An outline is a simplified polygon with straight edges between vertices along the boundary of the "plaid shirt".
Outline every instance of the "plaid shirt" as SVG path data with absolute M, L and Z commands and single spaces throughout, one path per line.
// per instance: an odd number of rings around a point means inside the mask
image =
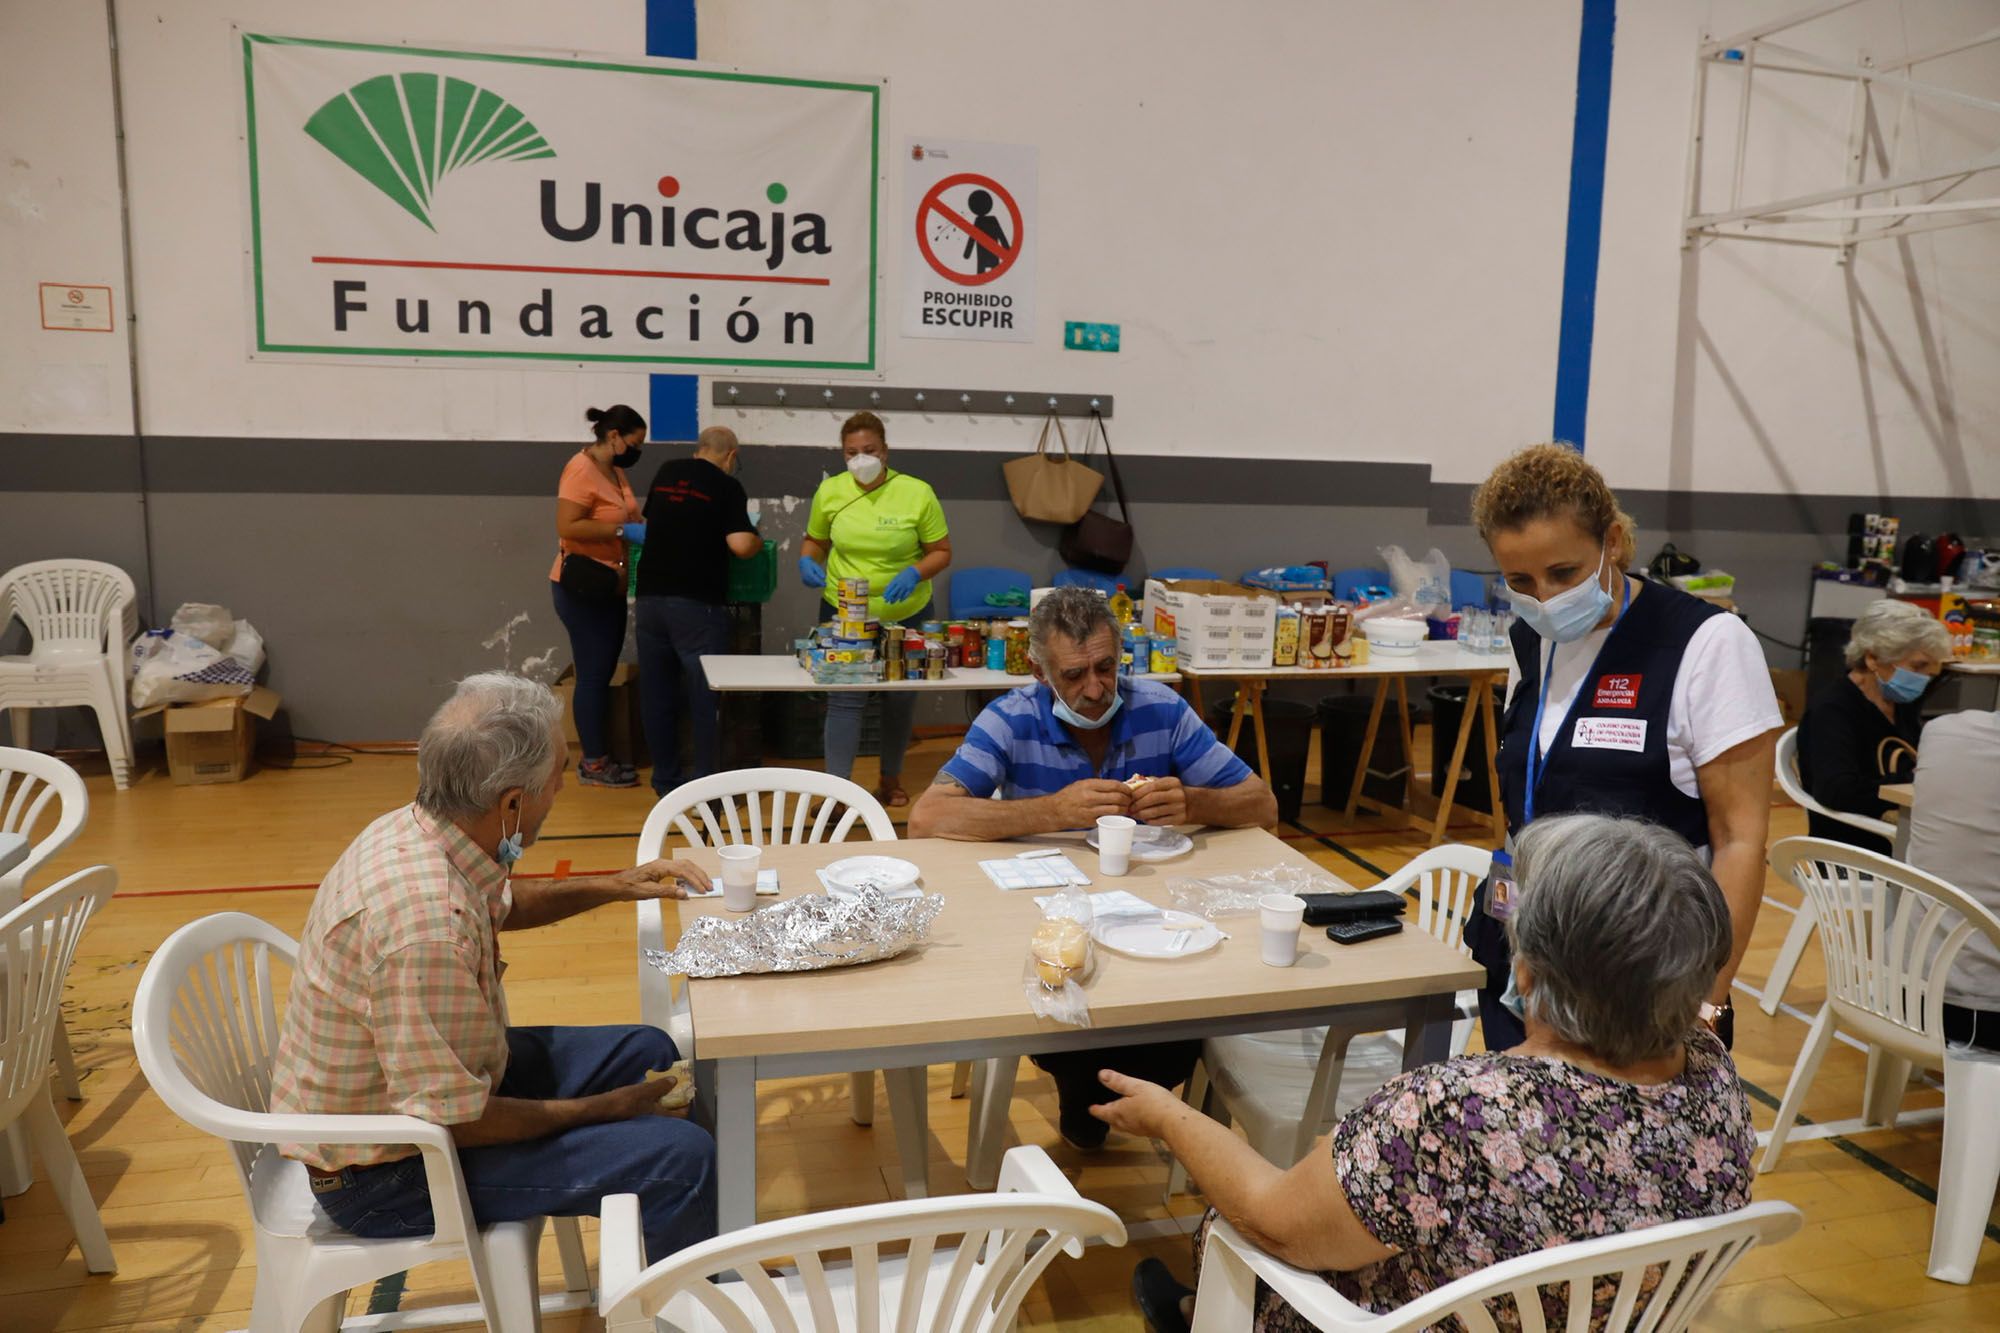
M 380 817 L 353 842 L 320 885 L 308 916 L 280 1033 L 269 1106 L 280 1114 L 405 1114 L 446 1126 L 478 1119 L 507 1069 L 506 1011 L 496 933 L 512 906 L 506 871 L 453 824 L 435 819 L 411 805 Z M 414 1155 L 408 1146 L 282 1144 L 281 1152 L 323 1170 L 380 1163 Z

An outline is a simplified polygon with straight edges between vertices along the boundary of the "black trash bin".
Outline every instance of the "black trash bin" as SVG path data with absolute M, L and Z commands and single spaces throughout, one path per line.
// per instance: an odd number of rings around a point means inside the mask
M 1324 696 L 1316 709 L 1321 732 L 1321 805 L 1334 809 L 1344 809 L 1366 734 L 1368 717 L 1374 701 L 1372 694 Z M 1362 789 L 1366 797 L 1398 808 L 1404 804 L 1410 764 L 1402 749 L 1400 727 L 1386 702 Z
M 1267 697 L 1261 702 L 1271 769 L 1265 776 L 1275 795 L 1281 819 L 1296 821 L 1300 816 L 1315 712 L 1306 704 Z M 1254 772 L 1259 768 L 1254 722 L 1247 714 L 1234 751 Z M 1233 701 L 1211 706 L 1208 721 L 1219 736 L 1226 737 L 1233 709 Z
M 1427 695 L 1432 711 L 1430 790 L 1433 796 L 1442 796 L 1452 753 L 1465 711 L 1469 688 L 1461 683 L 1432 686 Z M 1491 814 L 1490 788 L 1486 779 L 1487 749 L 1483 725 L 1475 718 L 1461 767 L 1459 782 L 1454 794 L 1454 807 Z

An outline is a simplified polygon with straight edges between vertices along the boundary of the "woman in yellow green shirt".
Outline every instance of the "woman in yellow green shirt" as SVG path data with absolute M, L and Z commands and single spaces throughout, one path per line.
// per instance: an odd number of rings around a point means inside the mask
M 870 583 L 869 614 L 884 626 L 922 620 L 931 615 L 931 581 L 951 563 L 951 548 L 944 514 L 931 485 L 889 468 L 885 428 L 879 416 L 863 410 L 846 419 L 840 430 L 846 470 L 823 481 L 812 500 L 798 571 L 807 588 L 820 589 L 828 606 L 837 606 L 840 580 L 865 577 Z M 906 690 L 884 690 L 880 779 L 875 795 L 888 806 L 906 805 L 909 796 L 898 784 L 912 729 L 915 694 Z M 825 737 L 826 772 L 849 778 L 858 747 L 867 691 L 838 691 L 829 695 Z

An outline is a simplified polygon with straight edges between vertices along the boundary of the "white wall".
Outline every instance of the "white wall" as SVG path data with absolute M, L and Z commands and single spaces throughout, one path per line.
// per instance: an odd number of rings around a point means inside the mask
M 1684 255 L 1678 242 L 1697 43 L 1704 30 L 1717 39 L 1793 12 L 1799 2 L 1635 4 L 1619 9 L 1588 444 L 1590 455 L 1619 485 L 1716 491 L 1993 497 L 2000 488 L 2000 221 L 1861 246 L 1849 268 L 1832 251 L 1725 239 Z M 1835 187 L 1844 182 L 1852 84 L 1768 73 L 1757 78 L 1741 201 L 1746 205 Z M 1872 0 L 1780 38 L 1790 46 L 1849 62 L 1866 49 L 1879 64 L 1986 31 L 2000 12 L 1991 0 Z M 1882 90 L 1873 103 L 1892 158 L 1887 171 L 1871 157 L 1870 178 L 1942 165 L 2000 146 L 2000 114 L 1937 103 L 1902 104 L 1898 93 Z M 1710 210 L 1728 206 L 1740 78 L 1731 68 L 1710 75 L 1703 203 Z M 1920 68 L 1921 76 L 2000 100 L 2000 43 Z M 2000 195 L 2000 172 L 1989 172 L 1960 188 L 1958 198 Z
M 127 312 L 120 224 L 106 15 L 103 5 L 49 0 L 11 0 L 0 7 L 0 431 L 119 434 L 131 431 Z M 38 284 L 45 281 L 113 287 L 114 333 L 42 330 Z
M 1476 481 L 1500 451 L 1549 431 L 1575 79 L 1578 0 L 1494 4 L 1293 1 L 1227 7 L 1200 0 L 1027 1 L 997 19 L 976 7 L 901 0 L 711 0 L 699 8 L 703 57 L 755 67 L 888 75 L 890 158 L 906 134 L 1031 142 L 1040 148 L 1040 339 L 1030 346 L 902 339 L 887 318 L 883 361 L 891 383 L 1115 392 L 1120 445 L 1139 452 L 1428 461 L 1441 481 Z M 1619 10 L 1589 446 L 1617 485 L 1774 493 L 2000 494 L 2000 225 L 1864 248 L 1850 272 L 1821 252 L 1724 242 L 1685 262 L 1677 237 L 1696 36 L 1788 10 L 1795 0 L 1629 0 Z M 144 427 L 154 436 L 576 439 L 584 404 L 647 399 L 644 373 L 254 364 L 246 358 L 241 77 L 231 24 L 324 36 L 469 42 L 635 53 L 643 46 L 643 1 L 375 0 L 309 8 L 273 0 L 120 0 Z M 118 228 L 102 9 L 92 4 L 16 0 L 0 11 L 0 280 L 0 431 L 128 429 L 122 336 L 41 333 L 33 315 L 36 277 L 119 282 Z M 1759 108 L 1746 196 L 1810 187 L 1839 172 L 1846 120 L 1845 88 L 1789 85 Z M 1991 23 L 1992 0 L 1871 0 L 1808 34 L 1829 55 L 1867 46 L 1879 60 Z M 1968 108 L 1901 111 L 1880 99 L 1898 168 L 1955 156 L 1993 133 L 1998 117 Z M 1005 449 L 1025 444 L 1028 422 L 947 418 L 898 420 L 899 443 Z M 833 429 L 827 414 L 730 414 L 752 439 L 823 444 Z M 1113 357 L 1060 350 L 1063 318 L 1119 321 L 1126 349 Z M 1934 74 L 2000 97 L 2000 47 L 1934 69 Z M 1725 140 L 1734 102 L 1719 78 L 1709 120 Z M 891 167 L 884 205 L 901 212 L 900 175 Z

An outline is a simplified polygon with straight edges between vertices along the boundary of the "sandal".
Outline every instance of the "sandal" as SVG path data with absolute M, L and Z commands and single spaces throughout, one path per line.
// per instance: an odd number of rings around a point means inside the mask
M 909 802 L 908 794 L 901 786 L 892 781 L 879 783 L 873 794 L 886 808 L 895 808 L 906 806 Z

